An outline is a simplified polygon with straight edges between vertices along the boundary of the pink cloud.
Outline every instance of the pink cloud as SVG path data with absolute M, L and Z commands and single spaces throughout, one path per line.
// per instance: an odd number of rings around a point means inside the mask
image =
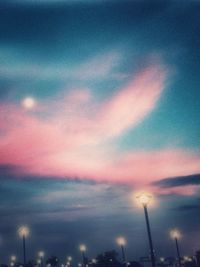
M 114 143 L 117 137 L 121 135 L 129 129 L 134 127 L 144 119 L 155 108 L 165 86 L 166 70 L 159 66 L 153 65 L 139 72 L 128 85 L 120 89 L 112 96 L 108 99 L 99 103 L 88 89 L 77 90 L 73 90 L 55 99 L 51 99 L 38 103 L 34 110 L 26 110 L 21 106 L 10 104 L 0 104 L 0 147 L 1 151 L 0 164 L 13 164 L 21 166 L 25 174 L 45 175 L 64 177 L 76 177 L 93 179 L 97 181 L 103 181 L 125 183 L 133 184 L 135 186 L 140 187 L 148 184 L 152 181 L 168 177 L 184 175 L 200 172 L 200 158 L 198 154 L 194 154 L 189 151 L 174 149 L 166 149 L 159 151 L 142 151 L 138 152 L 122 153 L 116 149 Z

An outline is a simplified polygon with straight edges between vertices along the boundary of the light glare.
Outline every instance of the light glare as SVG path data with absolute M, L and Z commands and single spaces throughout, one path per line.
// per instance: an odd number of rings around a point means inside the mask
M 120 237 L 117 238 L 116 241 L 118 245 L 122 246 L 126 245 L 126 239 L 125 238 L 120 236 Z
M 174 229 L 170 231 L 170 235 L 172 239 L 180 239 L 181 238 L 181 234 L 179 230 L 178 229 Z
M 26 226 L 22 226 L 18 229 L 18 233 L 20 237 L 27 237 L 29 234 L 29 228 Z
M 86 250 L 86 246 L 83 244 L 81 244 L 79 248 L 81 252 L 85 252 Z

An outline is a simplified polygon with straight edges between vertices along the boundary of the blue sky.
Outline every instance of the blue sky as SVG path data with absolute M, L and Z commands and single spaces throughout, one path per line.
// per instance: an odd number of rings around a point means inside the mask
M 17 227 L 23 223 L 30 225 L 31 229 L 29 256 L 33 258 L 38 249 L 44 249 L 49 254 L 54 252 L 63 259 L 66 253 L 72 254 L 78 260 L 77 246 L 81 242 L 87 243 L 90 257 L 101 251 L 115 247 L 114 239 L 118 233 L 126 235 L 128 242 L 127 253 L 130 258 L 137 258 L 141 255 L 147 255 L 148 249 L 143 214 L 135 207 L 131 198 L 132 192 L 146 188 L 154 193 L 159 203 L 152 211 L 151 217 L 157 251 L 160 256 L 164 254 L 173 255 L 174 251 L 168 236 L 168 230 L 172 227 L 178 226 L 184 233 L 182 248 L 183 253 L 191 253 L 200 247 L 194 237 L 198 237 L 200 165 L 199 118 L 200 80 L 199 76 L 200 32 L 200 4 L 196 1 L 150 1 L 49 1 L 17 0 L 0 2 L 0 171 L 1 225 L 0 223 L 1 249 L 0 256 L 5 262 L 11 253 L 20 254 L 20 241 L 16 234 Z M 161 243 L 161 234 L 165 241 Z

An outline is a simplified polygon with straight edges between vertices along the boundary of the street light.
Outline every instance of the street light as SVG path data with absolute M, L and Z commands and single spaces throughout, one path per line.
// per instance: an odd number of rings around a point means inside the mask
M 126 239 L 123 237 L 121 236 L 116 239 L 117 244 L 121 247 L 122 255 L 123 264 L 124 263 L 126 263 L 125 251 L 124 247 L 126 244 Z
M 87 263 L 86 262 L 85 253 L 87 249 L 85 245 L 83 244 L 82 243 L 79 247 L 80 250 L 82 254 L 83 266 Z
M 26 238 L 29 234 L 29 228 L 26 226 L 22 226 L 18 229 L 18 233 L 21 238 L 22 238 L 23 244 L 23 251 L 24 265 L 26 264 Z
M 146 222 L 147 232 L 149 241 L 150 251 L 152 267 L 156 267 L 155 255 L 153 247 L 153 243 L 151 234 L 151 230 L 149 221 L 148 210 L 147 208 L 152 198 L 152 196 L 148 194 L 144 193 L 141 194 L 137 196 L 137 197 L 139 201 L 142 205 L 144 209 L 145 218 Z
M 177 229 L 172 229 L 170 232 L 170 234 L 171 238 L 175 240 L 175 242 L 177 254 L 179 265 L 179 267 L 181 267 L 181 260 L 179 246 L 178 241 L 181 237 L 181 234 L 179 230 Z
M 38 254 L 39 258 L 41 262 L 42 263 L 40 263 L 42 267 L 43 267 L 43 263 L 44 255 L 45 255 L 44 251 L 39 251 Z
M 16 260 L 16 256 L 15 255 L 11 255 L 10 260 L 11 258 L 11 262 L 15 262 Z

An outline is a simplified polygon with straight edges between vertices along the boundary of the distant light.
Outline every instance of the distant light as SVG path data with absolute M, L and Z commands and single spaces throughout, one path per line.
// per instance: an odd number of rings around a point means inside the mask
M 37 261 L 38 264 L 41 264 L 41 260 L 39 258 Z
M 83 244 L 82 243 L 79 247 L 79 248 L 81 252 L 85 252 L 86 250 L 86 246 Z
M 96 259 L 92 259 L 92 263 L 95 264 L 97 263 L 97 260 Z
M 80 263 L 78 263 L 78 267 L 81 267 L 83 265 Z
M 72 257 L 70 256 L 69 255 L 67 259 L 69 260 L 67 261 L 72 261 Z
M 160 261 L 163 262 L 165 261 L 165 258 L 164 257 L 160 257 Z
M 38 254 L 39 257 L 42 258 L 43 258 L 45 254 L 44 251 L 39 251 Z
M 12 262 L 16 261 L 16 256 L 15 255 L 11 255 L 11 260 Z
M 174 229 L 170 231 L 170 234 L 171 238 L 176 239 L 180 239 L 181 238 L 181 234 L 179 230 L 178 229 Z
M 20 237 L 27 237 L 29 234 L 29 228 L 26 226 L 22 226 L 18 229 L 18 233 Z
M 13 267 L 14 266 L 14 262 L 11 262 L 10 266 L 11 265 Z
M 23 99 L 22 102 L 23 107 L 27 109 L 32 109 L 36 104 L 36 102 L 34 98 L 30 97 L 27 97 Z
M 139 201 L 143 206 L 147 206 L 151 200 L 152 198 L 152 196 L 146 193 L 141 193 L 141 194 L 137 196 L 137 197 Z
M 121 236 L 117 238 L 116 241 L 118 245 L 122 246 L 126 245 L 126 239 L 123 237 Z

